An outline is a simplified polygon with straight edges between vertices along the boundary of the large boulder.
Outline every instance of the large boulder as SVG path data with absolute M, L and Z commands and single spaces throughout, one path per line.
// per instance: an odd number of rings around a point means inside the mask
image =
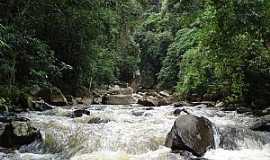
M 138 100 L 137 98 L 136 98 L 132 95 L 105 95 L 107 96 L 103 96 L 102 102 L 103 104 L 114 105 L 123 105 L 136 104 Z
M 171 130 L 167 136 L 166 139 L 165 146 L 171 148 L 173 152 L 188 151 L 197 156 L 201 157 L 208 149 L 213 148 L 215 147 L 214 134 L 214 132 L 212 124 L 209 120 L 203 117 L 199 117 L 191 115 L 183 115 L 179 117 L 178 117 L 175 122 Z
M 19 118 L 15 116 L 11 116 L 13 117 L 1 117 L 0 120 L 0 146 L 7 148 L 14 148 L 20 147 L 20 146 L 29 144 L 37 140 L 41 140 L 41 133 L 35 128 L 34 128 L 29 120 L 25 118 Z
M 68 104 L 68 102 L 66 98 L 63 94 L 60 89 L 56 87 L 51 87 L 53 88 L 46 88 L 39 91 L 39 92 L 34 96 L 39 97 L 43 99 L 48 103 L 52 105 L 61 106 L 69 105 Z

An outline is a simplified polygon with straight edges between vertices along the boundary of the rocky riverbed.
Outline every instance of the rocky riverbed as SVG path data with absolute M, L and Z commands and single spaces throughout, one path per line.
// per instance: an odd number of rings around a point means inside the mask
M 171 153 L 171 149 L 164 146 L 167 135 L 171 129 L 176 118 L 187 113 L 174 114 L 176 109 L 181 109 L 172 106 L 150 107 L 144 107 L 137 105 L 90 105 L 83 107 L 87 109 L 81 113 L 78 117 L 74 116 L 75 108 L 80 106 L 64 107 L 57 107 L 51 110 L 40 112 L 35 111 L 26 113 L 21 113 L 18 115 L 28 118 L 33 126 L 39 130 L 42 137 L 42 141 L 35 141 L 28 145 L 24 145 L 14 151 L 0 150 L 0 159 L 5 160 L 104 160 L 175 160 L 194 159 L 197 157 L 181 155 L 178 153 Z M 218 109 L 206 107 L 206 105 L 198 105 L 192 107 L 188 106 L 180 107 L 189 113 L 196 116 L 202 116 L 208 119 L 215 125 L 216 129 L 214 134 L 215 144 L 216 148 L 208 150 L 201 159 L 218 160 L 270 160 L 270 132 L 253 131 L 249 128 L 256 122 L 256 118 L 250 115 L 239 114 L 235 111 L 222 111 Z

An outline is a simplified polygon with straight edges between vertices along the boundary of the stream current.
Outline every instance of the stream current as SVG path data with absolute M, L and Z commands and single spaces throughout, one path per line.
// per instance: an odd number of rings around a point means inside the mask
M 165 138 L 177 117 L 173 115 L 174 107 L 170 106 L 166 106 L 151 108 L 141 107 L 134 105 L 126 106 L 92 105 L 86 108 L 91 112 L 90 116 L 84 115 L 78 118 L 72 118 L 68 115 L 72 114 L 73 109 L 56 108 L 45 112 L 35 112 L 23 113 L 20 115 L 30 118 L 34 126 L 40 130 L 43 138 L 43 142 L 35 142 L 29 145 L 21 147 L 20 149 L 12 153 L 0 153 L 0 160 L 181 160 L 186 159 L 178 154 L 171 153 L 169 148 L 164 147 Z M 215 124 L 217 131 L 215 137 L 217 148 L 209 151 L 202 157 L 208 160 L 270 160 L 270 133 L 264 132 L 254 132 L 249 129 L 250 124 L 256 119 L 251 116 L 239 114 L 235 112 L 225 112 L 212 108 L 208 108 L 203 105 L 192 107 L 185 107 L 191 114 L 205 117 Z M 99 118 L 110 122 L 97 124 L 88 122 L 94 118 Z

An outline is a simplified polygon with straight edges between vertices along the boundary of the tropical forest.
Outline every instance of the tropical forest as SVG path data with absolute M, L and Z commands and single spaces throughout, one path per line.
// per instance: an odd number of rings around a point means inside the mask
M 0 160 L 7 160 L 270 160 L 270 0 L 264 0 L 0 0 Z

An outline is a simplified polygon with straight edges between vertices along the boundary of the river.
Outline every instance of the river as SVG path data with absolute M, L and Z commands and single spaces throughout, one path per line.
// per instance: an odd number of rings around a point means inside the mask
M 91 113 L 90 117 L 86 115 L 78 118 L 69 118 L 72 109 L 57 108 L 43 112 L 36 112 L 22 113 L 22 115 L 30 118 L 34 125 L 41 131 L 44 143 L 37 142 L 22 147 L 13 153 L 0 153 L 0 160 L 98 160 L 180 160 L 185 159 L 178 154 L 170 153 L 170 149 L 163 146 L 167 134 L 170 130 L 174 122 L 177 117 L 173 115 L 173 111 L 177 108 L 170 106 L 155 107 L 154 109 L 136 106 L 120 106 L 98 105 L 88 106 L 88 109 Z M 206 117 L 215 124 L 218 132 L 215 136 L 217 148 L 209 151 L 205 154 L 204 158 L 211 160 L 270 160 L 270 134 L 265 132 L 254 132 L 248 129 L 249 125 L 253 122 L 255 118 L 251 116 L 243 115 L 232 112 L 225 112 L 199 105 L 195 107 L 184 107 L 192 114 Z M 109 123 L 92 124 L 87 122 L 94 117 L 98 117 L 104 120 L 109 120 Z

